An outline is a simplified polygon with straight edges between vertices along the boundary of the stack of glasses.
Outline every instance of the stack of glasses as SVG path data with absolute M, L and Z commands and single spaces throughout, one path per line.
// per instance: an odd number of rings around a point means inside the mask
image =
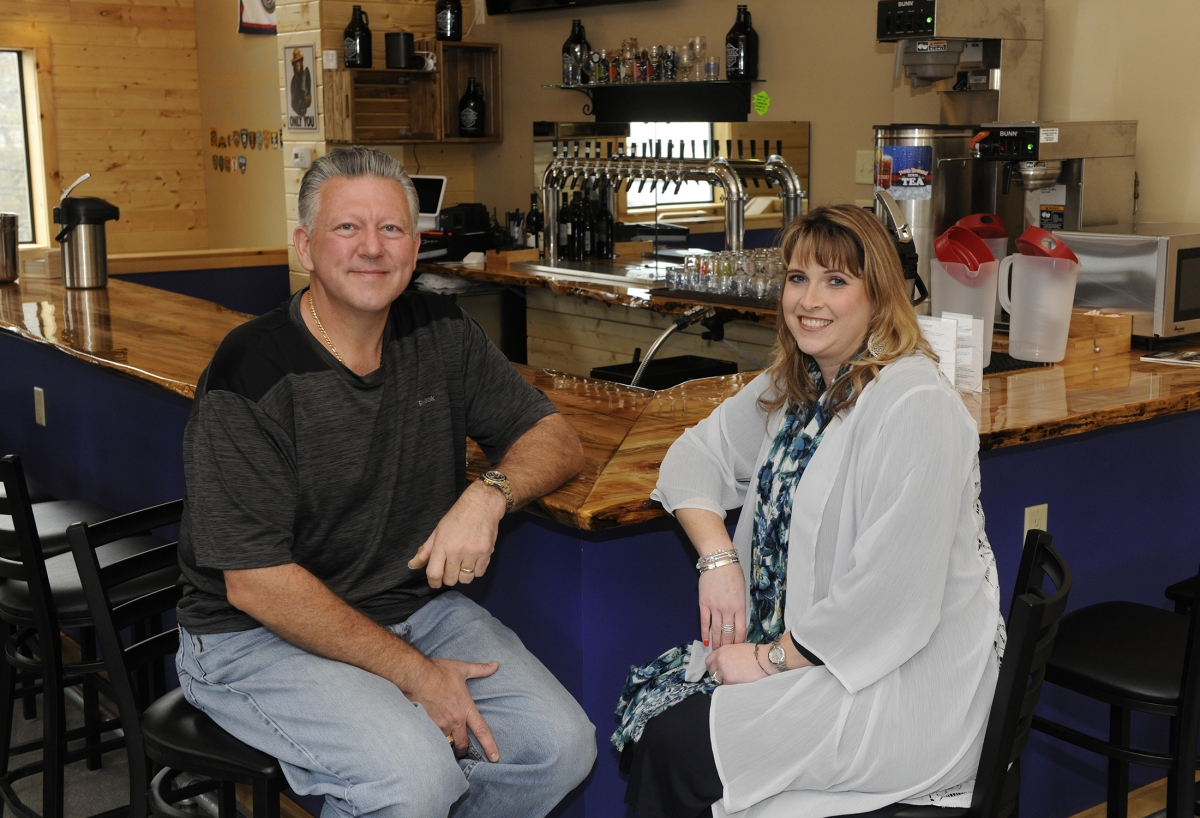
M 782 289 L 786 265 L 778 248 L 719 252 L 710 254 L 686 256 L 684 266 L 668 268 L 665 280 L 666 288 L 723 295 L 763 299 L 777 299 Z

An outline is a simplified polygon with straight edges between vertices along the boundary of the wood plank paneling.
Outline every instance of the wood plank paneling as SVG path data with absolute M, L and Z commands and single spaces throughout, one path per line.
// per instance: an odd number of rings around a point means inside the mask
M 52 90 L 49 122 L 43 121 L 44 149 L 54 156 L 57 183 L 64 186 L 86 171 L 93 175 L 79 193 L 107 199 L 120 208 L 122 218 L 108 227 L 110 252 L 126 252 L 207 248 L 207 217 L 203 170 L 207 137 L 200 124 L 194 0 L 0 0 L 0 45 L 27 46 L 32 36 L 49 46 L 39 58 L 39 83 Z M 57 200 L 57 189 L 47 196 Z

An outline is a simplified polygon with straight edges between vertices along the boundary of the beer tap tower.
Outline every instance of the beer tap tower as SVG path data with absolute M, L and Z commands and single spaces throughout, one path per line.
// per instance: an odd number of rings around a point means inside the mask
M 674 156 L 674 144 L 668 143 L 667 157 L 662 155 L 661 142 L 655 144 L 652 157 L 648 147 L 639 158 L 634 144 L 626 155 L 623 144 L 614 154 L 612 141 L 607 144 L 607 157 L 602 157 L 599 140 L 593 156 L 590 148 L 580 157 L 580 142 L 575 140 L 572 153 L 569 143 L 554 141 L 554 158 L 543 174 L 542 186 L 545 227 L 545 262 L 551 265 L 559 263 L 561 250 L 558 240 L 559 192 L 567 188 L 574 189 L 582 182 L 585 191 L 603 181 L 614 200 L 616 185 L 625 181 L 627 191 L 637 182 L 641 191 L 649 181 L 652 189 L 661 184 L 665 192 L 674 183 L 676 193 L 684 182 L 697 181 L 718 185 L 725 190 L 725 245 L 727 250 L 739 251 L 743 248 L 746 195 L 743 180 L 764 180 L 770 188 L 778 183 L 784 206 L 783 222 L 785 226 L 800 214 L 804 195 L 799 176 L 783 158 L 781 145 L 777 145 L 777 152 L 763 160 L 719 157 L 719 143 L 713 142 L 713 157 L 696 158 L 684 158 L 684 142 L 680 142 L 678 158 Z M 611 211 L 616 201 L 609 201 Z

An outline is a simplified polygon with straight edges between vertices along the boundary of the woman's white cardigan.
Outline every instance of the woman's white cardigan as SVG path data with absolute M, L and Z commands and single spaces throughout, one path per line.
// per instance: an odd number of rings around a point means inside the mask
M 796 489 L 790 526 L 785 623 L 797 640 L 826 664 L 774 675 L 754 683 L 717 688 L 711 709 L 710 734 L 725 793 L 713 814 L 766 818 L 812 818 L 869 811 L 899 801 L 967 806 L 997 677 L 1004 636 L 994 562 L 979 501 L 978 430 L 962 401 L 926 356 L 914 354 L 884 368 L 849 411 L 833 419 Z M 763 374 L 677 441 L 664 459 L 654 497 L 673 513 L 680 508 L 703 508 L 724 516 L 726 509 L 743 508 L 734 538 L 744 572 L 749 570 L 755 502 L 753 483 L 782 420 L 782 412 L 768 419 L 756 401 L 771 385 Z

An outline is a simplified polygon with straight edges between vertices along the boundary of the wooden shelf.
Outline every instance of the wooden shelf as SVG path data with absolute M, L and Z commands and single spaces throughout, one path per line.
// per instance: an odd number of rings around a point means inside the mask
M 335 69 L 323 71 L 323 88 L 326 140 L 335 143 L 378 144 L 435 143 L 481 143 L 502 141 L 502 90 L 500 68 L 500 48 L 498 44 L 439 41 L 434 45 L 438 68 L 433 71 L 414 69 Z M 486 107 L 485 137 L 476 138 L 458 137 L 458 105 L 472 76 L 480 83 Z

